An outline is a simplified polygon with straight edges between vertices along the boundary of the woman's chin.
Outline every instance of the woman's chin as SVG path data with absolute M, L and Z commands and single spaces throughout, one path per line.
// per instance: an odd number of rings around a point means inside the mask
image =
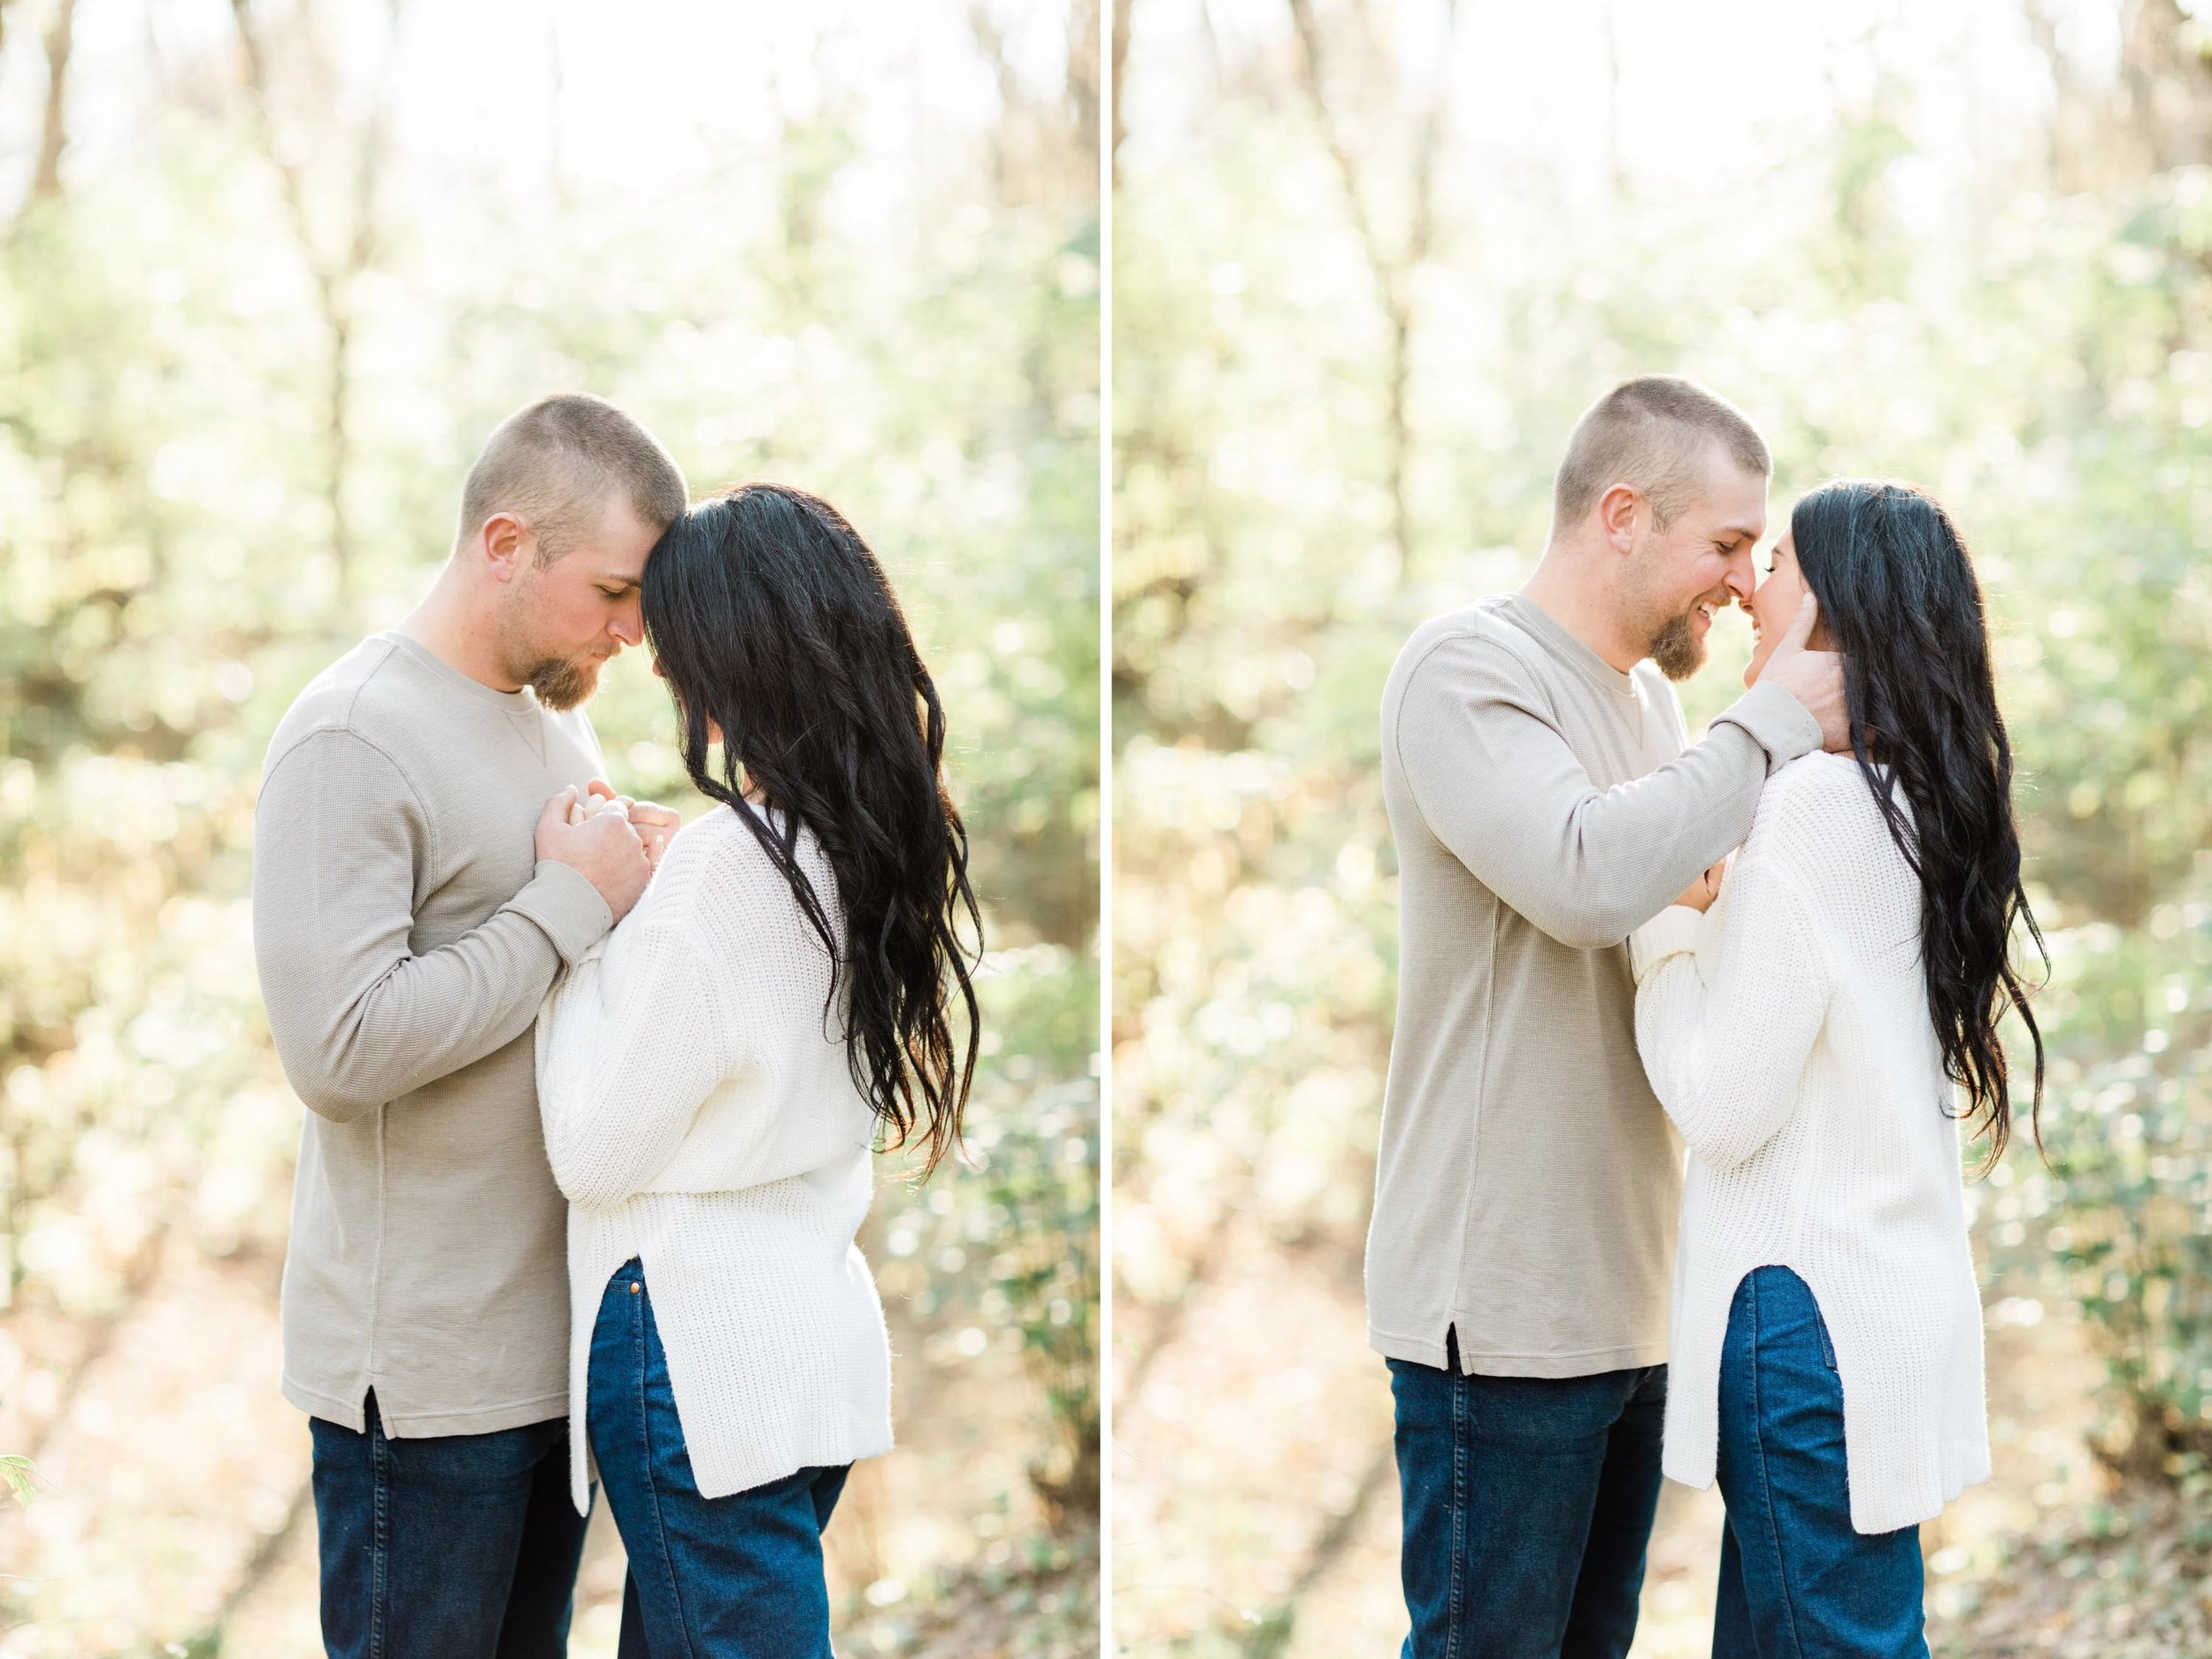
M 1774 648 L 1764 639 L 1763 632 L 1755 625 L 1752 655 L 1744 674 L 1743 682 L 1747 688 L 1755 683 L 1773 654 Z

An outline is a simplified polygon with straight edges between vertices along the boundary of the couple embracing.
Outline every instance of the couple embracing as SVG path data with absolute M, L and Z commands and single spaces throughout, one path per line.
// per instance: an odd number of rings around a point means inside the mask
M 913 1140 L 934 1161 L 957 1141 L 978 1036 L 963 930 L 976 924 L 963 827 L 941 780 L 945 716 L 882 568 L 849 522 L 795 488 L 752 484 L 694 505 L 670 456 L 628 416 L 598 398 L 564 394 L 526 407 L 496 429 L 466 479 L 455 546 L 431 593 L 397 627 L 366 639 L 305 687 L 271 741 L 257 813 L 253 925 L 268 1022 L 288 1077 L 307 1108 L 282 1293 L 285 1395 L 311 1416 L 324 1640 L 331 1655 L 534 1659 L 564 1652 L 595 1474 L 627 1548 L 621 1654 L 802 1659 L 831 1652 L 820 1537 L 852 1462 L 890 1448 L 890 1359 L 879 1302 L 855 1237 L 870 1202 L 873 1148 Z M 613 654 L 644 642 L 668 687 L 685 771 L 714 806 L 693 822 L 615 791 L 584 705 Z
M 1618 385 L 1583 414 L 1556 477 L 1551 541 L 1526 587 L 1427 622 L 1402 650 L 1384 693 L 1382 780 L 1401 870 L 1401 980 L 1366 1269 L 1371 1340 L 1393 1372 L 1410 1659 L 1620 1659 L 1629 1652 L 1662 1473 L 1726 1500 L 1712 1651 L 1718 1659 L 1908 1659 L 1925 1655 L 1917 1525 L 1988 1472 L 1980 1310 L 1962 1199 L 1959 1118 L 2003 1151 L 2013 1094 L 1995 1023 L 2014 1007 L 2042 1054 L 2008 949 L 2028 916 L 1982 597 L 1960 534 L 1932 497 L 1894 482 L 1833 481 L 1800 499 L 1763 572 L 1770 454 L 1738 410 L 1691 381 L 1649 376 Z M 1699 668 L 1715 611 L 1747 608 L 1758 640 L 1744 692 L 1693 745 L 1671 685 Z

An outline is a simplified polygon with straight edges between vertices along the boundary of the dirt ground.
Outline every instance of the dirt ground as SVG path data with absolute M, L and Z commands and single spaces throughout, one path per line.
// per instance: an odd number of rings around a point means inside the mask
M 295 1659 L 320 1650 L 306 1419 L 277 1394 L 276 1263 L 257 1257 L 211 1258 L 178 1238 L 153 1267 L 150 1285 L 64 1400 L 60 1370 L 27 1362 L 27 1352 L 54 1353 L 61 1334 L 14 1327 L 0 1344 L 0 1445 L 35 1449 L 39 1496 L 28 1509 L 0 1512 L 0 1659 Z M 1095 1538 L 1049 1541 L 1026 1494 L 1026 1462 L 1037 1453 L 1017 1404 L 1031 1397 L 1013 1356 L 992 1350 L 974 1358 L 930 1348 L 891 1310 L 898 1359 L 900 1448 L 856 1467 L 826 1539 L 841 1652 L 947 1659 L 1073 1659 L 1096 1651 Z M 625 1561 L 603 1509 L 593 1519 L 570 1651 L 578 1659 L 610 1659 L 615 1651 Z
M 1156 1353 L 1121 1350 L 1115 1436 L 1116 1636 L 1120 1653 L 1149 1658 L 1340 1659 L 1395 1655 L 1405 1629 L 1397 1582 L 1398 1514 L 1386 1372 L 1366 1348 L 1357 1256 L 1336 1239 L 1302 1250 L 1253 1225 L 1233 1225 L 1206 1274 L 1178 1307 L 1121 1313 L 1125 1341 L 1163 1333 Z M 2118 1490 L 2085 1447 L 2101 1366 L 2064 1311 L 1999 1283 L 1986 1291 L 1990 1421 L 1995 1479 L 1963 1494 L 1924 1531 L 1932 1650 L 1938 1659 L 2212 1656 L 2212 1515 L 2170 1487 Z M 1708 1651 L 1723 1514 L 1720 1495 L 1668 1484 L 1655 1525 L 1633 1659 L 1702 1659 Z

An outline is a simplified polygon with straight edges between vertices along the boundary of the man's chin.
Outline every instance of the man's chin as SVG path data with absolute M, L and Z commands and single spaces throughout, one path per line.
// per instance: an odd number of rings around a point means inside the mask
M 1694 612 L 1688 612 L 1670 621 L 1652 642 L 1648 655 L 1668 680 L 1678 682 L 1692 678 L 1705 663 L 1707 657 L 1706 643 L 1694 622 Z
M 596 692 L 603 659 L 595 657 L 579 660 L 549 660 L 537 664 L 525 679 L 543 707 L 557 713 L 580 707 Z

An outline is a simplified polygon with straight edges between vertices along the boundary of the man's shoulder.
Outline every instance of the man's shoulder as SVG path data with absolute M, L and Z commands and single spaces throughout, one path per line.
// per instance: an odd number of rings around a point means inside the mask
M 400 655 L 394 642 L 385 636 L 370 636 L 317 674 L 296 695 L 272 736 L 265 761 L 265 775 L 303 743 L 324 738 L 350 739 L 369 749 L 385 749 L 410 728 L 405 705 L 411 701 Z
M 1391 678 L 1401 688 L 1422 676 L 1465 670 L 1532 683 L 1540 677 L 1540 649 L 1510 614 L 1509 595 L 1491 595 L 1431 618 L 1416 628 L 1399 654 Z

